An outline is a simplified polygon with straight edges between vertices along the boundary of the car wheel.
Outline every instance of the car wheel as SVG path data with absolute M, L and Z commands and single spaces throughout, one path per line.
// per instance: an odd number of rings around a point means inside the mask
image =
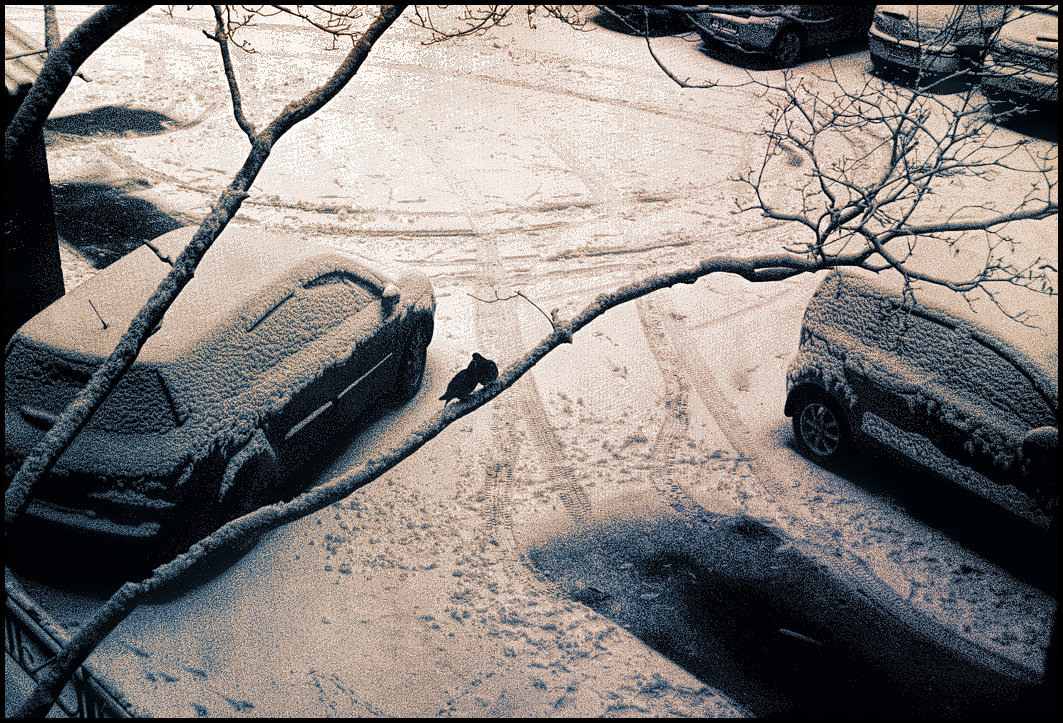
M 420 389 L 427 361 L 427 350 L 431 337 L 431 330 L 426 322 L 418 322 L 411 333 L 406 347 L 400 360 L 392 402 L 394 406 L 399 406 L 407 403 L 414 398 Z
M 892 79 L 896 74 L 894 65 L 880 56 L 870 52 L 870 60 L 872 72 L 877 77 L 887 80 Z
M 790 67 L 798 63 L 804 51 L 802 38 L 795 30 L 788 28 L 783 30 L 773 43 L 771 49 L 771 55 L 776 64 L 783 68 Z
M 838 403 L 823 392 L 813 392 L 805 395 L 796 406 L 793 416 L 793 424 L 795 436 L 798 446 L 816 462 L 822 464 L 836 461 L 852 448 L 852 440 L 846 416 Z

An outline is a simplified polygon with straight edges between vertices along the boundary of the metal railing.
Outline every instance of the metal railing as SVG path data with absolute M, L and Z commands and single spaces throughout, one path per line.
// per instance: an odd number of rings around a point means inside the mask
M 29 597 L 11 577 L 7 576 L 4 614 L 5 630 L 5 647 L 9 663 L 13 662 L 29 677 L 36 681 L 39 672 L 48 666 L 70 635 Z M 56 704 L 63 714 L 72 718 L 138 718 L 124 699 L 86 663 L 80 666 L 58 696 Z

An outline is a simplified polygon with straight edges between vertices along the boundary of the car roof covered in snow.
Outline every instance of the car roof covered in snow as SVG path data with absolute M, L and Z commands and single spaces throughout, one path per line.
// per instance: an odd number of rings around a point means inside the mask
M 1043 383 L 1053 396 L 1058 398 L 1058 316 L 1057 297 L 1010 284 L 994 285 L 993 294 L 998 303 L 994 303 L 983 291 L 975 292 L 970 302 L 962 294 L 944 286 L 922 282 L 912 282 L 916 311 L 957 326 L 965 326 L 1024 368 Z M 839 279 L 856 291 L 901 300 L 904 282 L 901 274 L 891 269 L 875 274 L 854 270 L 837 270 L 825 279 L 821 288 L 836 284 Z M 1024 324 L 1012 317 L 1022 311 L 1029 312 Z
M 330 271 L 347 270 L 380 289 L 394 280 L 379 272 L 381 267 L 347 253 L 295 237 L 246 228 L 228 226 L 209 249 L 196 269 L 195 274 L 170 307 L 157 331 L 146 342 L 137 360 L 152 363 L 168 364 L 242 311 L 252 314 L 261 306 L 263 312 L 283 299 L 293 288 Z M 134 317 L 172 268 L 160 255 L 175 260 L 195 234 L 194 226 L 172 231 L 131 252 L 60 298 L 21 327 L 18 333 L 40 345 L 95 358 L 106 358 L 114 349 Z

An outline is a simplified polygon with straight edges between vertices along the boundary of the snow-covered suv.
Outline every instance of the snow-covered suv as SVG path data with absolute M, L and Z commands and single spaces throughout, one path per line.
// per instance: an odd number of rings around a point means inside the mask
M 1047 525 L 1056 513 L 1057 481 L 1056 453 L 1058 420 L 1058 315 L 1053 305 L 1036 319 L 1037 327 L 1021 324 L 988 302 L 974 314 L 958 294 L 942 287 L 919 288 L 914 303 L 904 300 L 900 279 L 834 271 L 820 284 L 805 313 L 798 352 L 788 369 L 785 414 L 792 417 L 797 445 L 819 464 L 834 461 L 862 443 L 876 442 L 942 474 L 999 505 L 1038 524 Z
M 229 227 L 214 243 L 129 370 L 38 487 L 26 513 L 28 529 L 89 532 L 98 537 L 136 542 L 146 549 L 186 538 L 268 501 L 320 440 L 350 433 L 358 417 L 412 399 L 421 386 L 436 304 L 428 277 L 418 271 L 359 257 L 289 236 Z M 196 229 L 177 229 L 132 252 L 60 298 L 20 328 L 5 349 L 5 463 L 8 480 L 114 347 L 134 316 L 172 267 L 162 258 L 177 259 Z

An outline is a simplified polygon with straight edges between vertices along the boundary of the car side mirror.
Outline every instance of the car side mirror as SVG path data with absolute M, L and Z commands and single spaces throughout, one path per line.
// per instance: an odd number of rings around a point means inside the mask
M 390 316 L 395 310 L 398 304 L 401 294 L 400 290 L 393 284 L 387 284 L 382 291 L 381 299 L 384 316 Z

